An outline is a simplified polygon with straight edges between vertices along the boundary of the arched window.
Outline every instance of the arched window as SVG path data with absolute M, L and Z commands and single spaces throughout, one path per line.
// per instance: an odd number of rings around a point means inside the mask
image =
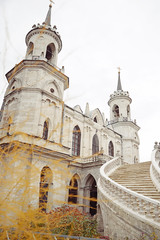
M 74 127 L 72 135 L 72 155 L 75 156 L 80 156 L 80 148 L 81 136 L 81 132 L 79 127 L 78 126 L 78 125 Z
M 94 122 L 98 123 L 97 122 L 97 117 L 94 117 Z
M 44 123 L 43 130 L 43 134 L 42 138 L 45 140 L 47 140 L 48 136 L 49 123 L 47 119 Z
M 48 61 L 53 59 L 54 57 L 55 47 L 53 43 L 52 43 L 48 45 L 46 51 L 46 56 L 45 56 Z
M 119 117 L 119 106 L 118 105 L 114 105 L 113 110 L 114 117 Z
M 53 177 L 51 169 L 47 166 L 45 166 L 41 171 L 40 181 L 40 185 L 39 200 L 39 207 L 42 211 L 46 212 L 47 208 L 48 196 L 51 184 L 52 184 L 52 179 Z
M 80 178 L 76 175 L 74 176 L 73 176 L 70 182 L 69 186 L 69 190 L 68 203 L 73 204 L 71 203 L 75 204 L 77 203 L 78 189 L 78 178 Z
M 99 142 L 97 134 L 96 133 L 93 137 L 92 142 L 92 154 L 98 153 L 99 151 Z
M 114 157 L 114 146 L 111 140 L 109 143 L 109 148 L 108 146 L 109 150 L 108 148 L 109 154 L 109 155 Z

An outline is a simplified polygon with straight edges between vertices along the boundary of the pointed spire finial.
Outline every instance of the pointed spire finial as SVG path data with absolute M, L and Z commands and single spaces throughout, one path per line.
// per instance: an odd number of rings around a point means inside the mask
M 117 91 L 121 90 L 122 92 L 122 88 L 120 76 L 120 72 L 121 68 L 120 67 L 116 68 L 118 69 L 118 80 Z
M 55 3 L 51 0 L 50 1 L 50 3 L 48 12 L 44 23 L 48 26 L 51 26 L 51 13 L 52 3 Z

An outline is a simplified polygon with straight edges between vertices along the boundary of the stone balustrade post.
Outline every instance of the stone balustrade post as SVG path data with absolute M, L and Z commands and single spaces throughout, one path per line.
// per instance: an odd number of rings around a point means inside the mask
M 156 222 L 160 222 L 160 213 L 159 215 L 160 210 L 158 205 L 155 205 L 153 211 L 153 217 Z
M 139 212 L 138 211 L 138 206 L 137 197 L 135 196 L 133 196 L 133 211 Z
M 145 215 L 144 204 L 144 200 L 142 199 L 138 199 L 139 205 L 139 212 L 140 214 Z

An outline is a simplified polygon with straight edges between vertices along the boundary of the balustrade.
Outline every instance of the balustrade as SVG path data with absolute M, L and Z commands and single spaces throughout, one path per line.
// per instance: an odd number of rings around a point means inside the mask
M 160 191 L 160 169 L 158 165 L 158 161 L 156 161 L 156 155 L 160 153 L 160 151 L 155 145 L 155 148 L 152 153 L 151 162 L 150 172 L 151 178 L 154 184 L 159 191 Z
M 147 197 L 137 193 L 129 189 L 128 189 L 112 180 L 109 176 L 115 169 L 121 165 L 121 161 L 120 157 L 118 157 L 111 160 L 103 165 L 100 170 L 100 179 L 98 183 L 98 187 L 100 192 L 102 188 L 103 190 L 103 194 L 105 194 L 106 199 L 110 199 L 119 203 L 122 208 L 126 209 L 132 213 L 130 214 L 136 213 L 149 221 L 153 222 L 153 221 L 160 226 L 160 202 L 156 200 L 151 199 Z

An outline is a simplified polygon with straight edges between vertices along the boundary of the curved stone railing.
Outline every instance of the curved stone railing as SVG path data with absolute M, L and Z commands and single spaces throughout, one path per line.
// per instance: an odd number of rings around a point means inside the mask
M 121 165 L 121 159 L 119 158 L 115 158 L 109 162 L 105 163 L 100 169 L 100 178 L 98 181 L 98 188 L 100 192 L 100 196 L 102 194 L 106 200 L 109 199 L 120 207 L 124 210 L 135 216 L 140 218 L 140 219 L 144 220 L 144 219 L 149 222 L 149 224 L 153 225 L 153 223 L 159 227 L 160 227 L 160 202 L 156 200 L 151 199 L 147 197 L 137 193 L 129 189 L 128 189 L 112 180 L 113 179 L 109 178 L 110 173 L 114 171 L 115 169 Z M 103 200 L 104 199 L 100 199 L 100 201 Z
M 158 191 L 160 191 L 160 171 L 159 162 L 160 150 L 158 149 L 154 149 L 152 153 L 151 159 L 150 174 L 152 180 L 154 184 Z M 158 156 L 158 160 L 157 158 Z

